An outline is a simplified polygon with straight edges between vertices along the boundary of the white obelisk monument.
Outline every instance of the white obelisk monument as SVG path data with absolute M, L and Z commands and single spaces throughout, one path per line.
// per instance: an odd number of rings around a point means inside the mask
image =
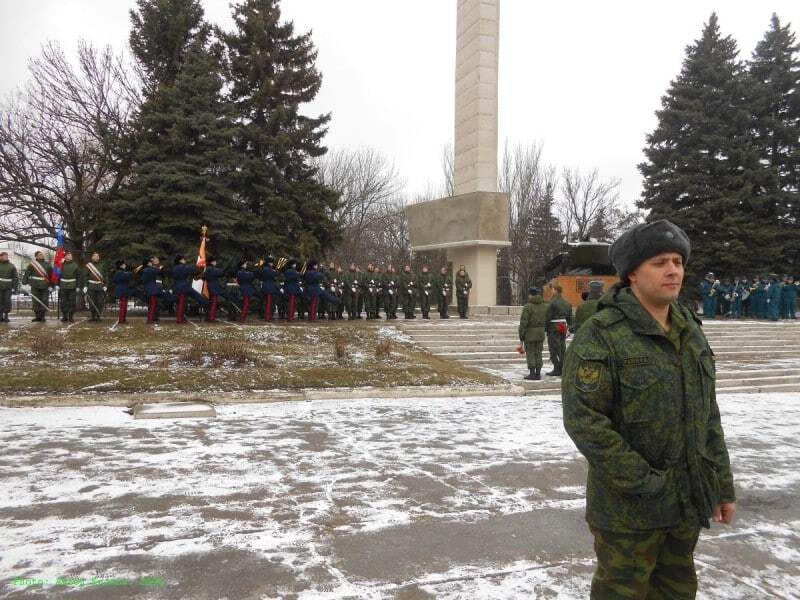
M 498 248 L 511 245 L 508 239 L 509 203 L 507 195 L 497 192 L 499 11 L 499 0 L 457 0 L 457 31 L 455 87 L 454 176 L 454 197 L 407 206 L 412 252 L 445 248 L 455 271 L 463 263 L 473 282 L 470 300 L 472 305 L 492 306 L 496 304 L 496 272 Z

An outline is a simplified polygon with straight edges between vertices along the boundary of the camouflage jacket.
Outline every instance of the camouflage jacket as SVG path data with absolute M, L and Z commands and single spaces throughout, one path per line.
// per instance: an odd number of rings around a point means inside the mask
M 583 323 L 587 321 L 596 311 L 599 303 L 599 298 L 592 299 L 588 299 L 579 305 L 576 310 L 574 320 L 574 330 L 577 331 Z
M 565 300 L 561 295 L 555 294 L 549 302 L 549 308 L 547 317 L 548 323 L 548 331 L 556 331 L 557 325 L 549 321 L 564 319 L 570 327 L 572 324 L 572 307 L 570 303 Z
M 523 309 L 521 316 L 519 328 L 519 338 L 521 342 L 540 342 L 544 340 L 547 322 L 546 318 L 548 310 L 548 304 L 544 302 L 541 295 L 536 295 L 531 302 L 528 302 Z
M 734 484 L 715 395 L 715 359 L 696 317 L 674 302 L 670 309 L 671 334 L 666 334 L 627 288 L 615 286 L 599 302 L 598 310 L 577 333 L 566 354 L 562 386 L 563 414 L 565 429 L 589 463 L 586 518 L 591 526 L 606 530 L 627 531 L 670 527 L 688 519 L 708 528 L 708 519 L 717 503 L 734 501 Z

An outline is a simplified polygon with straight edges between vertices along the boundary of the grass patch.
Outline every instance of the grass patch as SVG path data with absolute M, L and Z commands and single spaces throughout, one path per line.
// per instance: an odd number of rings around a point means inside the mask
M 407 342 L 378 335 L 378 326 L 370 323 L 346 322 L 287 325 L 283 324 L 232 326 L 207 324 L 195 329 L 168 323 L 157 328 L 136 321 L 110 330 L 107 324 L 79 323 L 68 330 L 64 327 L 45 329 L 34 325 L 7 332 L 3 337 L 3 376 L 0 380 L 0 394 L 105 393 L 189 392 L 207 398 L 215 392 L 259 390 L 371 386 L 380 387 L 427 385 L 469 385 L 499 383 L 498 379 L 484 372 L 433 355 Z M 33 344 L 40 344 L 49 354 L 32 353 Z
M 30 348 L 33 354 L 38 357 L 46 357 L 60 352 L 64 349 L 65 343 L 64 337 L 57 331 L 50 329 L 38 329 L 30 335 Z

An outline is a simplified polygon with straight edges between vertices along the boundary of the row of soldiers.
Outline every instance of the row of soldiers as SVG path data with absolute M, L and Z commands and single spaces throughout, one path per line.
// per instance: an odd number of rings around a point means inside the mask
M 407 319 L 415 318 L 415 309 L 418 305 L 427 320 L 434 305 L 441 318 L 449 318 L 449 306 L 455 290 L 459 317 L 467 318 L 472 282 L 463 265 L 459 267 L 454 282 L 445 266 L 435 275 L 425 264 L 417 274 L 407 264 L 399 274 L 391 264 L 383 271 L 371 263 L 364 272 L 353 263 L 347 272 L 332 262 L 326 268 L 313 260 L 299 269 L 297 260 L 267 258 L 255 263 L 243 258 L 234 268 L 222 269 L 212 256 L 202 268 L 188 262 L 184 255 L 176 255 L 172 269 L 164 269 L 158 256 L 150 256 L 133 269 L 125 260 L 118 260 L 112 273 L 104 267 L 99 253 L 93 253 L 89 263 L 81 267 L 73 259 L 72 253 L 66 253 L 57 285 L 52 283 L 52 266 L 47 263 L 42 252 L 37 252 L 34 259 L 24 272 L 22 283 L 30 285 L 35 316 L 34 321 L 43 321 L 48 310 L 49 290 L 54 284 L 59 286 L 59 306 L 62 321 L 73 322 L 78 290 L 82 289 L 91 313 L 90 321 L 100 321 L 110 288 L 119 303 L 119 323 L 125 323 L 129 299 L 138 299 L 146 305 L 148 322 L 158 323 L 163 306 L 176 313 L 178 323 L 185 322 L 189 303 L 202 307 L 207 321 L 215 322 L 220 308 L 226 311 L 230 320 L 246 321 L 251 310 L 258 309 L 264 321 L 272 321 L 276 316 L 293 322 L 296 317 L 339 319 L 360 319 L 366 310 L 366 319 L 377 319 L 382 309 L 388 319 L 396 319 L 399 307 Z M 0 290 L 8 278 L 8 294 L 1 297 L 0 318 L 6 320 L 11 309 L 10 290 L 17 287 L 17 270 L 0 255 Z M 192 284 L 197 280 L 203 280 L 205 293 L 199 293 Z
M 708 273 L 698 287 L 703 305 L 703 314 L 705 318 L 715 318 L 720 315 L 735 319 L 745 317 L 777 321 L 781 319 L 795 319 L 797 298 L 800 291 L 800 283 L 791 275 L 780 276 L 773 274 L 753 278 L 739 277 L 719 280 L 713 273 Z

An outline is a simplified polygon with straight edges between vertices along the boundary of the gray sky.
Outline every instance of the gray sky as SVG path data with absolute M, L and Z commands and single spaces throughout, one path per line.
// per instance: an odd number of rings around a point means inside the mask
M 667 2 L 568 0 L 553 3 L 531 0 L 501 0 L 500 97 L 500 142 L 543 142 L 545 159 L 560 167 L 598 168 L 604 178 L 621 178 L 623 199 L 630 202 L 638 198 L 641 187 L 636 164 L 641 161 L 645 135 L 655 127 L 655 112 L 670 80 L 679 73 L 685 46 L 696 39 L 713 9 L 718 12 L 723 34 L 732 34 L 739 43 L 741 56 L 748 57 L 766 30 L 773 11 L 785 22 L 800 26 L 800 3 L 795 0 L 736 1 L 678 0 Z M 312 30 L 325 83 L 310 112 L 333 112 L 333 118 L 326 142 L 330 148 L 373 146 L 392 159 L 407 182 L 409 195 L 441 182 L 441 145 L 452 140 L 455 48 L 455 0 L 283 0 L 283 17 L 294 20 L 299 30 Z M 0 96 L 25 82 L 27 62 L 46 40 L 59 40 L 70 51 L 81 38 L 127 50 L 129 0 L 0 0 L 2 19 L 0 23 Z M 230 23 L 228 0 L 204 0 L 208 19 L 227 27 Z

